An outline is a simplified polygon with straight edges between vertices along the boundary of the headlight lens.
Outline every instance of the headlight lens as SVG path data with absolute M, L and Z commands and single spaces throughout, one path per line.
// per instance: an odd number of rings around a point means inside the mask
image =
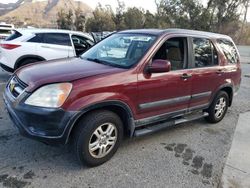
M 56 108 L 62 106 L 63 102 L 64 103 L 72 89 L 72 84 L 70 83 L 60 83 L 58 84 L 53 84 L 44 86 L 40 88 L 31 95 L 25 102 L 25 104 L 36 106 L 45 107 L 51 107 Z

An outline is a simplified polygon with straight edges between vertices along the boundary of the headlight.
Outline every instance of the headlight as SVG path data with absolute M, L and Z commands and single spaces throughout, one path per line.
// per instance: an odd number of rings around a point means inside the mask
M 25 104 L 36 106 L 45 107 L 55 107 L 53 108 L 59 107 L 64 103 L 68 96 L 72 88 L 72 84 L 70 83 L 60 83 L 58 84 L 53 84 L 44 86 L 40 88 L 31 95 L 25 102 Z

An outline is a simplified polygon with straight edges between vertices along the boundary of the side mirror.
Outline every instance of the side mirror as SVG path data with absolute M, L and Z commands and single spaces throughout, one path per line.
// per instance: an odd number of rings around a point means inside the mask
M 152 64 L 148 66 L 147 71 L 150 73 L 158 73 L 169 72 L 171 69 L 171 65 L 170 61 L 166 60 L 158 59 L 154 60 L 153 60 Z

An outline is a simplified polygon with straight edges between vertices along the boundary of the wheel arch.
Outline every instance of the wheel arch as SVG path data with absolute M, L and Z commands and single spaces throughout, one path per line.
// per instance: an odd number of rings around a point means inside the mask
M 74 123 L 72 123 L 68 129 L 66 140 L 66 144 L 69 142 L 72 136 L 79 125 L 78 122 L 87 115 L 92 112 L 98 110 L 108 110 L 113 112 L 118 115 L 121 119 L 122 120 L 125 134 L 132 136 L 135 127 L 134 122 L 133 114 L 132 111 L 129 106 L 125 103 L 124 102 L 115 100 L 116 101 L 108 101 L 95 104 L 82 109 L 79 112 L 76 117 Z
M 215 98 L 217 94 L 221 91 L 225 91 L 228 95 L 229 99 L 229 108 L 232 104 L 233 98 L 234 88 L 233 90 L 233 85 L 230 83 L 226 83 L 228 84 L 225 84 L 219 87 L 216 91 L 213 97 L 213 99 Z
M 221 88 L 220 92 L 221 91 L 225 91 L 228 95 L 229 99 L 229 108 L 232 104 L 233 96 L 233 88 L 229 86 L 228 86 Z
M 36 55 L 28 54 L 30 55 L 25 55 L 18 58 L 15 63 L 14 68 L 15 71 L 18 67 L 19 69 L 20 64 L 25 60 L 30 58 L 39 60 L 40 61 L 45 61 L 46 59 L 40 56 Z

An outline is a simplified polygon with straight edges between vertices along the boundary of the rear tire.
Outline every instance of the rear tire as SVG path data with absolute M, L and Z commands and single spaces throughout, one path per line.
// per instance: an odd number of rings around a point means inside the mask
M 220 91 L 214 99 L 210 106 L 206 111 L 209 113 L 209 116 L 205 117 L 206 120 L 211 123 L 216 123 L 222 120 L 224 117 L 227 111 L 229 104 L 229 98 L 228 94 L 224 91 Z
M 110 111 L 103 110 L 99 110 L 88 114 L 84 119 L 80 120 L 75 131 L 74 137 L 73 144 L 74 151 L 80 163 L 85 164 L 88 166 L 97 166 L 102 164 L 109 160 L 116 152 L 122 140 L 123 136 L 123 125 L 121 120 L 118 115 Z

